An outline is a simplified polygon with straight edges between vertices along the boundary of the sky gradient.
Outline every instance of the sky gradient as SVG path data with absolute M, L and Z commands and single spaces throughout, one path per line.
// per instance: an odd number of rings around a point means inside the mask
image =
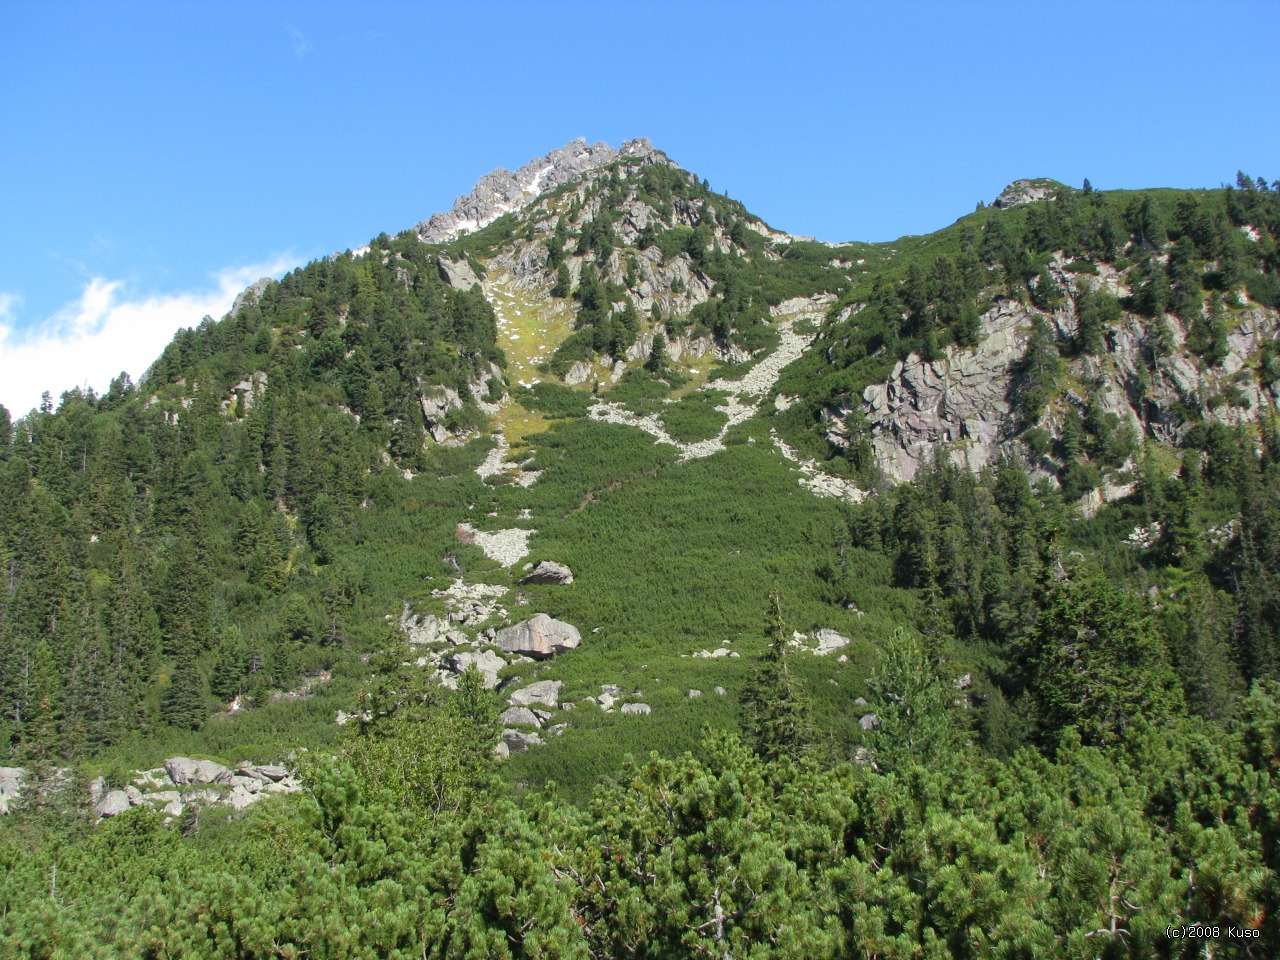
M 828 240 L 886 240 L 941 228 L 1018 177 L 1045 176 L 1101 188 L 1212 187 L 1234 180 L 1236 170 L 1280 179 L 1280 106 L 1269 91 L 1280 12 L 1275 3 L 971 4 L 967 3 L 381 4 L 367 10 L 327 3 L 31 4 L 0 0 L 0 401 L 19 415 L 51 393 L 87 383 L 100 391 L 122 368 L 138 378 L 177 328 L 226 311 L 236 290 L 253 279 L 411 225 L 444 208 L 494 166 L 513 168 L 577 136 L 614 143 L 640 135 L 780 229 Z

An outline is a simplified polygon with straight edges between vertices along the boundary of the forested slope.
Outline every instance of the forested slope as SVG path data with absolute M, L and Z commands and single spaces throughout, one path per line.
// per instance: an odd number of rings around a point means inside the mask
M 22 956 L 845 957 L 1203 956 L 1204 939 L 1169 939 L 1169 925 L 1216 924 L 1215 957 L 1275 955 L 1280 837 L 1280 432 L 1276 429 L 1279 187 L 1241 175 L 1234 189 L 1113 193 L 1028 181 L 940 233 L 883 244 L 824 245 L 779 233 L 641 141 L 582 160 L 537 196 L 538 160 L 480 214 L 466 210 L 250 288 L 227 317 L 180 333 L 137 386 L 122 376 L 101 396 L 72 391 L 0 431 L 0 761 L 25 767 L 26 783 L 0 824 L 0 944 Z M 85 801 L 90 778 L 121 789 L 174 753 L 288 764 L 307 788 L 230 818 L 189 791 L 167 819 L 143 804 L 98 822 Z M 502 646 L 538 613 L 573 642 Z

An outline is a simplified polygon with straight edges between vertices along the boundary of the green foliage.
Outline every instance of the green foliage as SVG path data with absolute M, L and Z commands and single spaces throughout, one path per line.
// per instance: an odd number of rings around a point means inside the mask
M 1042 317 L 1037 316 L 1033 320 L 1026 351 L 1020 368 L 1017 401 L 1020 424 L 1025 427 L 1034 426 L 1039 420 L 1046 406 L 1056 395 L 1064 369 L 1051 329 Z
M 727 395 L 719 391 L 699 390 L 672 404 L 664 406 L 661 413 L 663 426 L 674 439 L 687 443 L 711 439 L 718 436 L 726 420 L 725 414 L 717 409 Z
M 1179 715 L 1183 707 L 1182 696 L 1149 613 L 1134 599 L 1098 574 L 1084 571 L 1074 572 L 1051 585 L 1031 635 L 1035 676 L 1033 684 L 1043 737 L 1052 742 L 1066 727 L 1074 727 L 1085 744 L 1108 744 L 1124 739 L 1130 726 L 1140 718 L 1157 723 Z
M 877 723 L 872 740 L 877 764 L 886 769 L 905 769 L 915 764 L 939 764 L 960 748 L 963 742 L 962 724 L 956 715 L 955 687 L 945 681 L 918 638 L 898 627 L 881 650 L 879 664 L 868 685 L 877 698 Z
M 637 430 L 587 419 L 590 395 L 550 383 L 515 391 L 517 402 L 557 422 L 530 439 L 535 486 L 483 481 L 474 472 L 492 441 L 454 447 L 432 441 L 423 395 L 458 392 L 445 427 L 484 429 L 478 402 L 502 396 L 494 315 L 481 294 L 445 287 L 435 257 L 465 258 L 473 270 L 529 228 L 511 215 L 442 249 L 381 235 L 365 258 L 337 257 L 294 272 L 235 315 L 179 334 L 139 388 L 120 377 L 102 398 L 75 390 L 15 423 L 0 410 L 0 743 L 41 782 L 0 825 L 0 952 L 17 956 L 363 957 L 484 956 L 980 957 L 1172 955 L 1165 923 L 1260 925 L 1257 955 L 1276 955 L 1277 841 L 1280 513 L 1274 424 L 1253 435 L 1207 420 L 1186 433 L 1183 461 L 1139 439 L 1064 369 L 1051 328 L 1037 312 L 1016 398 L 1022 425 L 1063 423 L 1058 450 L 1042 427 L 1025 431 L 1028 450 L 1061 458 L 1061 490 L 1039 489 L 1010 461 L 975 476 L 940 461 L 858 505 L 811 497 L 773 447 L 764 417 L 736 425 L 717 456 L 684 462 Z M 1242 176 L 1232 191 L 1119 194 L 1056 187 L 1053 201 L 978 212 L 940 233 L 884 245 L 774 244 L 748 227 L 746 210 L 679 170 L 648 163 L 624 177 L 621 164 L 590 184 L 593 220 L 575 197 L 547 244 L 560 296 L 576 296 L 579 324 L 550 367 L 632 346 L 643 327 L 616 269 L 634 290 L 641 250 L 657 248 L 713 287 L 713 300 L 669 322 L 757 352 L 777 339 L 767 308 L 791 296 L 837 293 L 818 346 L 786 370 L 779 389 L 801 400 L 771 422 L 834 470 L 874 480 L 867 425 L 851 408 L 849 452 L 829 449 L 822 414 L 857 396 L 910 352 L 928 358 L 978 343 L 981 315 L 1006 296 L 1046 311 L 1062 308 L 1060 278 L 1119 271 L 1134 293 L 1127 303 L 1082 286 L 1074 351 L 1103 363 L 1123 308 L 1145 312 L 1155 354 L 1166 309 L 1187 321 L 1192 348 L 1217 365 L 1238 288 L 1265 302 L 1275 277 L 1276 191 Z M 516 587 L 511 601 L 579 625 L 584 643 L 568 657 L 509 667 L 503 678 L 561 680 L 564 734 L 496 765 L 499 699 L 469 671 L 447 692 L 386 627 L 405 603 L 443 615 L 435 589 L 456 577 Z M 69 762 L 112 780 L 174 753 L 274 760 L 302 746 L 307 790 L 185 836 L 142 808 L 90 828 L 83 785 L 49 772 Z M 689 443 L 720 433 L 719 393 L 681 390 L 657 335 L 650 370 L 631 370 L 609 395 Z M 527 585 L 455 534 L 463 520 L 487 530 L 536 523 L 533 557 L 572 565 L 572 586 Z M 1137 492 L 1087 519 L 1066 506 L 1137 452 Z M 798 630 L 834 629 L 852 639 L 839 659 L 789 649 L 781 609 Z M 661 216 L 626 248 L 611 215 L 633 191 Z M 592 708 L 603 682 L 653 707 L 644 717 Z M 1265 386 L 1280 381 L 1268 346 L 1252 374 Z M 588 258 L 570 292 L 566 250 Z M 355 707 L 362 720 L 338 729 L 333 714 Z M 1080 551 L 1099 572 L 1058 562 Z
M 767 761 L 783 759 L 799 760 L 811 746 L 814 736 L 808 698 L 790 670 L 787 629 L 782 616 L 779 596 L 774 592 L 770 597 L 765 629 L 766 644 L 765 651 L 754 665 L 742 697 L 743 727 L 746 738 L 758 756 Z

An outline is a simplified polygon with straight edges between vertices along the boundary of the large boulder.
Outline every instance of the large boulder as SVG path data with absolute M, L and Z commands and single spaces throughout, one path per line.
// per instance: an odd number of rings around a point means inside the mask
M 130 799 L 123 790 L 112 790 L 107 793 L 95 807 L 95 813 L 101 818 L 109 818 L 127 811 L 131 806 Z
M 510 707 L 501 714 L 499 721 L 505 726 L 525 726 L 540 727 L 541 723 L 539 719 L 528 707 Z
M 561 681 L 542 680 L 533 683 L 511 694 L 508 701 L 512 706 L 531 706 L 536 704 L 551 708 L 555 708 L 558 704 L 558 694 L 562 685 Z
M 581 635 L 573 625 L 552 618 L 545 614 L 538 614 L 530 619 L 498 631 L 495 637 L 496 645 L 504 651 L 544 659 L 577 647 L 581 641 Z
M 447 661 L 449 669 L 455 674 L 459 676 L 473 665 L 480 672 L 483 678 L 483 686 L 487 689 L 492 689 L 497 686 L 499 673 L 506 665 L 506 661 L 492 650 L 466 651 L 453 654 Z
M 519 753 L 526 752 L 530 746 L 543 744 L 543 740 L 539 734 L 531 732 L 523 732 L 512 729 L 503 729 L 502 734 L 503 743 L 507 746 L 509 753 Z
M 14 767 L 0 767 L 0 814 L 7 813 L 12 805 L 17 799 L 21 792 L 26 775 L 25 769 Z
M 571 569 L 566 565 L 544 559 L 527 575 L 521 579 L 520 584 L 541 584 L 564 585 L 572 584 L 574 578 Z
M 240 811 L 251 805 L 259 799 L 259 795 L 255 793 L 251 793 L 238 784 L 227 794 L 223 802 L 234 810 Z
M 233 789 L 242 790 L 251 794 L 257 794 L 263 789 L 265 785 L 263 781 L 255 777 L 239 774 L 232 777 Z
M 166 759 L 164 766 L 173 784 L 180 786 L 192 784 L 230 783 L 233 775 L 229 769 L 221 764 L 207 760 L 194 760 L 183 756 Z
M 825 656 L 848 645 L 851 641 L 846 637 L 829 628 L 823 628 L 816 631 L 815 636 L 817 644 L 813 651 L 814 656 Z
M 26 777 L 26 769 L 16 767 L 0 767 L 0 793 L 7 794 L 15 794 L 19 792 Z

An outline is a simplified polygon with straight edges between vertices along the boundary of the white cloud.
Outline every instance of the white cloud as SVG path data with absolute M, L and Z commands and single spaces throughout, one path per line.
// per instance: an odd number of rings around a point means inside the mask
M 310 44 L 304 34 L 297 28 L 290 23 L 286 28 L 291 40 L 294 53 L 297 58 L 302 58 L 312 49 Z
M 297 257 L 283 255 L 270 262 L 222 270 L 211 276 L 211 286 L 172 294 L 130 297 L 126 282 L 98 277 L 89 280 L 80 297 L 44 321 L 18 330 L 15 313 L 20 298 L 0 292 L 0 401 L 16 418 L 38 405 L 43 391 L 49 390 L 56 403 L 62 392 L 77 387 L 90 387 L 101 393 L 119 373 L 126 370 L 135 381 L 150 366 L 179 329 L 197 325 L 205 315 L 220 319 L 230 308 L 238 292 L 262 276 L 278 277 L 301 262 Z

